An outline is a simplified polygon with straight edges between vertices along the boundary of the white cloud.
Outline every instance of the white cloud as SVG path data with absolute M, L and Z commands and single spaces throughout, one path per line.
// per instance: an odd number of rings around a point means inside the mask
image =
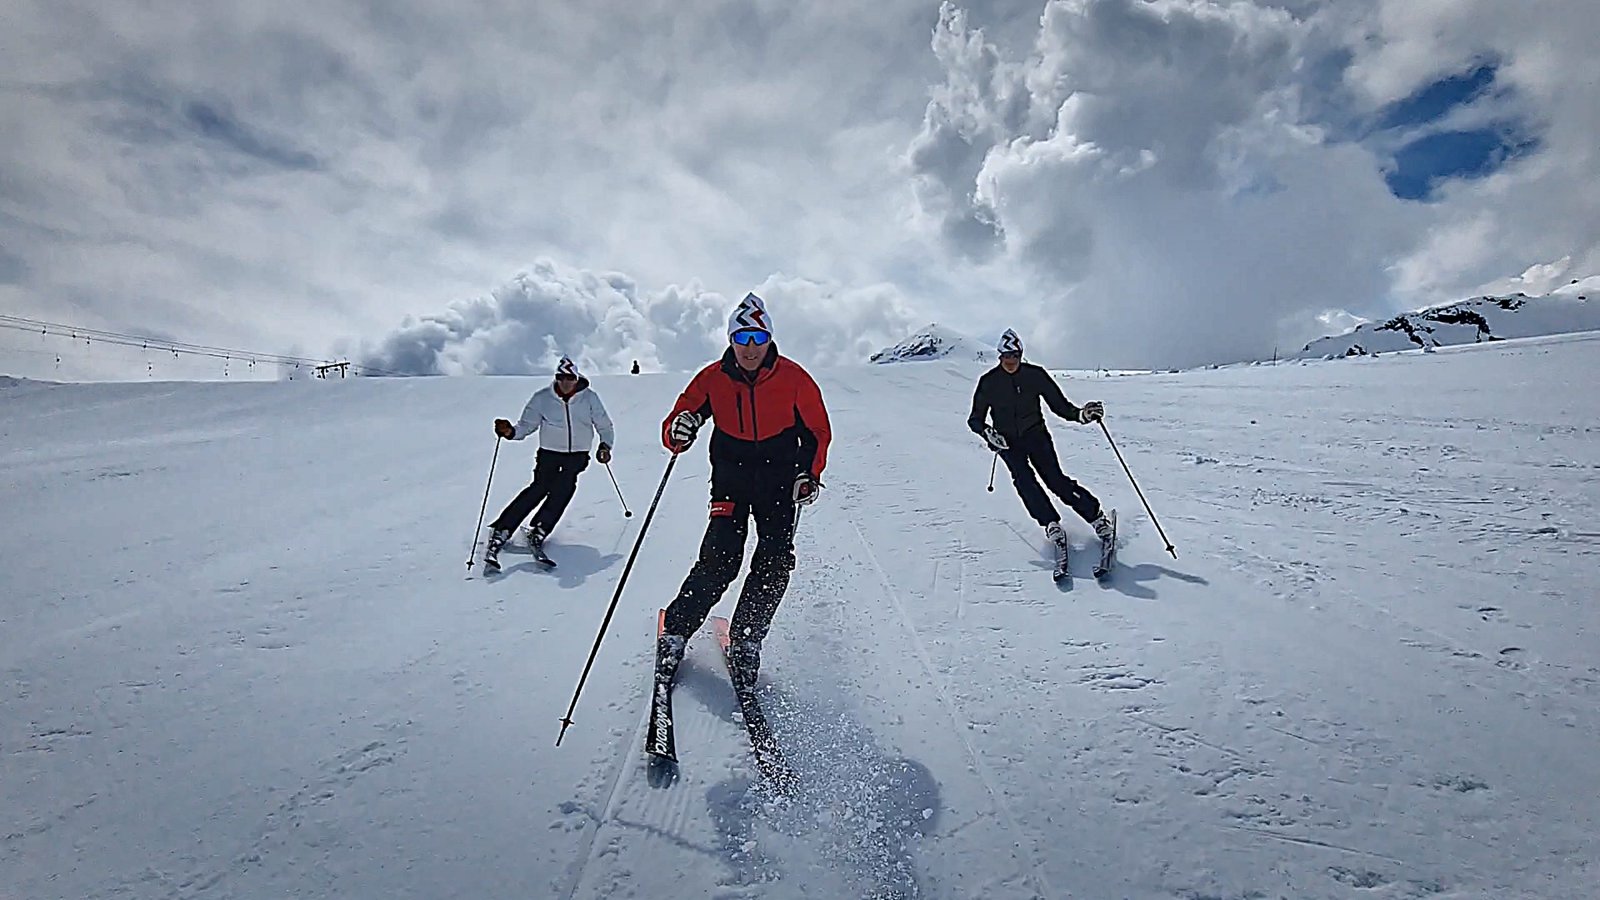
M 562 355 L 571 356 L 586 373 L 626 372 L 636 360 L 645 371 L 687 371 L 717 357 L 727 345 L 726 322 L 735 301 L 697 286 L 646 292 L 626 276 L 573 270 L 546 259 L 485 296 L 453 303 L 442 313 L 408 320 L 382 340 L 360 348 L 356 354 L 364 365 L 400 374 L 540 374 L 551 372 Z M 783 352 L 807 365 L 861 364 L 870 353 L 905 334 L 917 322 L 908 305 L 893 287 L 844 288 L 776 275 L 755 287 L 771 314 L 776 340 Z
M 1485 278 L 1570 253 L 1581 268 L 1598 264 L 1593 150 L 1549 115 L 1581 93 L 1591 102 L 1574 118 L 1589 122 L 1597 89 L 1519 74 L 1538 35 L 1573 23 L 1560 15 L 1502 41 L 1494 24 L 1509 17 L 1540 18 L 1523 10 L 1417 10 L 1397 4 L 1218 3 L 1203 0 L 1049 0 L 1030 50 L 1012 54 L 990 41 L 955 4 L 945 4 L 933 46 L 947 73 L 908 152 L 923 211 L 934 228 L 962 255 L 1025 268 L 1037 279 L 1023 313 L 1035 347 L 1065 361 L 1178 364 L 1251 356 L 1315 336 L 1323 310 L 1346 309 L 1377 314 L 1468 290 Z M 1486 58 L 1504 60 L 1511 86 L 1454 117 L 1455 126 L 1513 113 L 1545 125 L 1546 150 L 1482 180 L 1449 185 L 1435 205 L 1398 200 L 1383 182 L 1384 159 L 1354 139 L 1382 106 Z M 1531 208 L 1513 211 L 1512 190 L 1539 195 Z M 1570 39 L 1564 41 L 1576 64 L 1581 48 Z M 1540 102 L 1565 93 L 1558 108 Z
M 402 317 L 433 314 L 543 257 L 591 271 L 621 270 L 650 288 L 699 282 L 732 293 L 785 272 L 824 283 L 879 284 L 885 267 L 926 255 L 902 227 L 907 197 L 896 167 L 935 65 L 924 49 L 934 13 L 916 0 L 895 0 L 855 10 L 609 0 L 577 6 L 484 4 L 459 8 L 298 0 L 267 6 L 234 0 L 192 7 L 118 5 L 88 14 L 69 5 L 26 0 L 7 9 L 0 56 L 0 241 L 29 287 L 24 313 L 115 329 L 158 328 L 192 339 L 270 350 L 303 340 L 325 350 L 337 335 L 380 335 Z
M 1589 0 L 1510 4 L 1479 0 L 1051 0 L 1028 5 L 982 0 L 936 10 L 923 0 L 778 6 L 698 0 L 444 7 L 355 1 L 104 6 L 20 0 L 0 35 L 0 294 L 14 313 L 120 330 L 159 330 L 190 341 L 323 356 L 343 337 L 385 335 L 405 316 L 436 331 L 409 335 L 463 369 L 520 364 L 537 319 L 497 310 L 511 288 L 486 289 L 537 260 L 551 260 L 552 296 L 583 297 L 584 316 L 548 333 L 598 346 L 596 363 L 655 352 L 663 364 L 702 352 L 696 297 L 730 298 L 766 285 L 806 309 L 794 348 L 824 356 L 898 341 L 886 328 L 936 321 L 979 335 L 1017 326 L 1044 362 L 1172 365 L 1252 355 L 1315 336 L 1326 308 L 1371 316 L 1466 294 L 1567 256 L 1574 276 L 1600 271 L 1600 59 L 1592 55 Z M 1382 144 L 1356 140 L 1384 104 L 1487 59 L 1501 66 L 1493 96 L 1452 116 L 1453 125 L 1519 117 L 1539 136 L 1538 149 L 1489 178 L 1444 186 L 1432 205 L 1397 201 L 1384 187 Z M 627 339 L 584 339 L 626 308 Z M 666 329 L 649 314 L 690 315 L 691 323 Z
M 1341 309 L 1330 309 L 1318 314 L 1315 319 L 1326 335 L 1333 335 L 1345 333 L 1371 321 L 1365 318 Z
M 1537 127 L 1540 141 L 1538 152 L 1485 180 L 1450 186 L 1432 225 L 1397 267 L 1403 276 L 1397 287 L 1401 305 L 1422 305 L 1495 290 L 1509 276 L 1535 264 L 1570 256 L 1572 270 L 1582 275 L 1600 271 L 1600 152 L 1594 137 L 1600 130 L 1600 59 L 1594 52 L 1593 4 L 1584 0 L 1551 0 L 1533 6 L 1477 0 L 1376 0 L 1368 24 L 1368 40 L 1356 43 L 1348 81 L 1374 101 L 1393 99 L 1422 79 L 1463 69 L 1470 60 L 1499 59 L 1499 91 L 1514 95 L 1497 107 L 1510 108 Z

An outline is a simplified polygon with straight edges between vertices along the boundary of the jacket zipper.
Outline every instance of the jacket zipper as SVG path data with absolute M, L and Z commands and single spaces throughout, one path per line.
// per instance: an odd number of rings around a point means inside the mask
M 1020 423 L 1023 391 L 1022 387 L 1015 374 L 1007 373 L 1014 391 L 1014 398 L 1011 407 L 1011 432 L 1020 437 Z
M 749 386 L 749 391 L 751 399 L 751 439 L 754 441 L 760 441 L 757 415 L 756 410 L 756 399 L 755 384 L 752 382 Z
M 562 398 L 562 400 L 566 414 L 569 447 L 568 452 L 573 452 L 573 432 L 570 408 L 570 400 L 567 398 Z
M 739 428 L 742 434 L 744 428 L 744 421 L 742 396 L 736 394 L 736 409 L 738 414 Z

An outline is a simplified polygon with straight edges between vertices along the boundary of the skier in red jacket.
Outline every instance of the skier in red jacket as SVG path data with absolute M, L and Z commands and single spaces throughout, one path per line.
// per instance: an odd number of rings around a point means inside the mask
M 795 568 L 794 535 L 799 506 L 817 500 L 832 432 L 818 385 L 798 363 L 779 354 L 763 300 L 750 292 L 733 312 L 728 323 L 729 347 L 720 360 L 705 367 L 690 382 L 662 424 L 662 441 L 674 454 L 686 451 L 707 419 L 715 421 L 709 449 L 711 462 L 710 519 L 697 559 L 665 615 L 664 629 L 657 648 L 657 678 L 670 684 L 690 635 L 697 631 L 739 572 L 751 518 L 756 523 L 757 543 L 730 626 L 729 661 L 737 686 L 753 687 L 759 667 L 761 645 Z

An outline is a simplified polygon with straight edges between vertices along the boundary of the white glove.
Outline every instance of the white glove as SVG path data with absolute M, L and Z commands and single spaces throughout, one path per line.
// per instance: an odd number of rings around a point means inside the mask
M 808 505 L 815 502 L 823 485 L 808 473 L 801 473 L 795 480 L 793 488 L 793 500 L 798 505 Z
M 669 430 L 669 438 L 679 451 L 687 449 L 693 442 L 702 423 L 701 419 L 695 412 L 685 411 L 680 413 L 672 420 Z
M 982 436 L 985 441 L 991 450 L 997 452 L 1003 451 L 1009 449 L 1009 444 L 1005 437 L 1001 434 L 992 426 L 986 426 Z
M 1103 419 L 1104 413 L 1103 404 L 1098 401 L 1090 401 L 1080 408 L 1078 414 L 1078 419 L 1081 424 L 1089 424 Z

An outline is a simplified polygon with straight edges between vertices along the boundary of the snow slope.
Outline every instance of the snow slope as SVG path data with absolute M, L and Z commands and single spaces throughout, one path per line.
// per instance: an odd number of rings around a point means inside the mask
M 605 471 L 593 466 L 550 546 L 554 573 L 508 552 L 504 577 L 467 579 L 464 565 L 493 447 L 490 419 L 517 410 L 539 380 L 507 378 L 225 384 L 25 385 L 0 402 L 0 897 L 13 898 L 450 897 L 1592 898 L 1600 846 L 1600 615 L 1593 601 L 1600 541 L 1600 396 L 1556 386 L 1600 383 L 1600 340 L 1581 336 L 1350 361 L 1062 382 L 1073 400 L 1104 399 L 1110 428 L 1181 555 L 1169 558 L 1098 428 L 1052 424 L 1067 469 L 1121 511 L 1124 547 L 1110 587 L 1081 576 L 1066 592 L 1050 583 L 1044 540 L 1006 484 L 984 491 L 991 457 L 962 429 L 976 367 L 949 363 L 819 373 L 838 434 L 823 499 L 803 517 L 794 582 L 768 645 L 763 679 L 770 715 L 807 788 L 788 804 L 751 789 L 751 764 L 724 671 L 706 635 L 692 642 L 677 696 L 682 780 L 664 790 L 646 784 L 640 751 L 655 608 L 671 599 L 697 548 L 707 493 L 703 445 L 675 469 L 563 747 L 553 747 L 558 724 L 666 462 L 655 432 L 684 375 L 595 378 L 620 428 L 615 472 L 636 515 L 624 520 Z M 533 447 L 502 445 L 489 515 L 522 485 Z
M 1382 323 L 1365 323 L 1350 332 L 1313 341 L 1300 351 L 1301 358 L 1321 358 L 1435 348 L 1442 346 L 1600 330 L 1600 275 L 1572 282 L 1548 295 L 1532 297 L 1520 293 L 1506 296 L 1486 296 L 1403 314 Z

